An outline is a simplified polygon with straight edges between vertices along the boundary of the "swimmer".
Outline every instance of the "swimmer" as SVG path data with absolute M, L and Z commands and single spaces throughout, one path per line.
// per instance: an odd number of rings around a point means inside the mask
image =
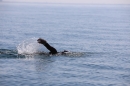
M 58 53 L 60 52 L 56 52 L 58 51 L 53 47 L 45 40 L 41 38 L 40 38 L 36 41 L 38 41 L 38 43 L 43 44 L 50 52 L 51 53 L 48 53 L 53 55 Z M 69 51 L 63 50 L 65 51 L 61 52 L 61 54 L 65 54 Z

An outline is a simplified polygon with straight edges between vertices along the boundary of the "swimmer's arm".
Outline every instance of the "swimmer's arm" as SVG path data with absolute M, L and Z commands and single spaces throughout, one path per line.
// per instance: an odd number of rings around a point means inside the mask
M 56 54 L 57 52 L 57 50 L 53 47 L 51 46 L 47 43 L 43 45 L 49 50 L 51 54 Z
M 57 50 L 53 47 L 48 44 L 46 40 L 40 38 L 36 41 L 38 41 L 38 43 L 42 44 L 49 50 L 51 54 L 56 54 L 57 52 Z

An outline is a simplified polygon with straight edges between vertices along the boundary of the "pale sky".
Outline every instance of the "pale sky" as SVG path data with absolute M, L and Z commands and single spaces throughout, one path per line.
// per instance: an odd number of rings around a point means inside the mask
M 130 0 L 4 0 L 2 1 L 16 2 L 38 2 L 51 3 L 80 3 L 93 4 L 130 4 Z

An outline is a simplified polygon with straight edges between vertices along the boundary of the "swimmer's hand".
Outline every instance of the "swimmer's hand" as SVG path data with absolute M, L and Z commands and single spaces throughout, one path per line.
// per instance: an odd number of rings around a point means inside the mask
M 47 43 L 46 40 L 45 40 L 41 38 L 40 38 L 36 41 L 41 44 L 46 44 Z

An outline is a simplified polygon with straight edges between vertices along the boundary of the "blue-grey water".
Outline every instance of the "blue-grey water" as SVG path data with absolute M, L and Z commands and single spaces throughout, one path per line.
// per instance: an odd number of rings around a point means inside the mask
M 33 3 L 8 3 L 0 2 L 0 86 L 130 86 L 130 5 L 101 5 L 69 4 L 55 4 Z M 44 48 L 43 51 L 47 52 L 44 46 L 37 44 L 36 39 L 40 37 L 46 39 L 49 43 L 59 51 L 67 50 L 71 53 L 64 55 L 48 55 L 32 53 L 38 51 L 39 47 Z

